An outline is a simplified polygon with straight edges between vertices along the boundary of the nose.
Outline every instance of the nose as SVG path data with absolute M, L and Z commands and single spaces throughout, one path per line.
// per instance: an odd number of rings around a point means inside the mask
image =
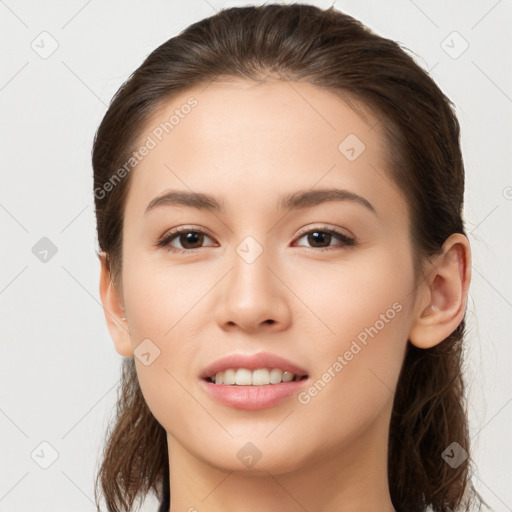
M 285 284 L 286 280 L 277 261 L 271 261 L 267 254 L 271 251 L 264 251 L 253 261 L 235 252 L 233 257 L 231 270 L 222 281 L 217 295 L 216 320 L 219 326 L 225 330 L 241 329 L 247 332 L 254 332 L 262 329 L 267 332 L 284 330 L 291 324 L 291 318 L 290 299 L 294 296 Z

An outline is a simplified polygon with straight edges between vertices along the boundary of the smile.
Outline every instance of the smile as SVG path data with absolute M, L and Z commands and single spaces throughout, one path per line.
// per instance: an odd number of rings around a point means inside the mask
M 244 386 L 260 386 L 272 384 L 273 385 L 286 382 L 298 381 L 305 377 L 294 373 L 277 368 L 260 368 L 252 371 L 245 368 L 229 369 L 217 373 L 207 378 L 208 381 L 217 384 Z

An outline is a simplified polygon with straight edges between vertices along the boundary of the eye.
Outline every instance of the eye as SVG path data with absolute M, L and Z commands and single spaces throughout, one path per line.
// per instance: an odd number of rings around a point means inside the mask
M 158 247 L 168 247 L 168 250 L 174 252 L 196 252 L 196 250 L 202 246 L 205 237 L 211 239 L 205 231 L 201 229 L 183 227 L 181 228 L 176 228 L 162 238 L 157 244 Z M 182 247 L 176 247 L 171 244 L 175 241 L 178 241 Z
M 356 242 L 355 238 L 350 237 L 334 229 L 322 226 L 322 227 L 315 228 L 304 231 L 299 235 L 299 239 L 307 237 L 308 243 L 313 244 L 313 249 L 330 249 L 332 240 L 335 239 L 342 243 L 337 245 L 346 246 L 355 246 Z
M 175 229 L 168 233 L 157 243 L 157 247 L 167 247 L 169 251 L 184 253 L 193 253 L 203 246 L 204 238 L 212 239 L 203 229 L 182 227 Z M 307 237 L 308 243 L 313 244 L 312 249 L 329 249 L 333 247 L 331 243 L 334 239 L 340 242 L 337 246 L 356 246 L 356 240 L 334 229 L 326 227 L 320 227 L 303 231 L 299 236 L 298 240 Z M 172 243 L 177 242 L 182 246 L 177 247 Z

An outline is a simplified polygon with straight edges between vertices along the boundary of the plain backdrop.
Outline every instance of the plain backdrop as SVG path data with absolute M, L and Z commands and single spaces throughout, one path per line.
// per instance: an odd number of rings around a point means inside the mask
M 195 21 L 211 15 L 223 7 L 249 5 L 264 2 L 175 1 L 0 1 L 1 64 L 0 69 L 1 142 L 0 187 L 0 313 L 1 331 L 0 384 L 0 511 L 94 511 L 93 482 L 108 420 L 114 409 L 121 358 L 115 351 L 106 327 L 98 293 L 99 272 L 95 227 L 90 156 L 93 137 L 113 94 L 151 51 Z M 512 511 L 512 376 L 512 263 L 512 179 L 510 154 L 512 101 L 512 3 L 508 0 L 450 1 L 439 0 L 337 1 L 333 6 L 357 18 L 379 34 L 402 43 L 457 106 L 467 175 L 465 218 L 473 253 L 473 274 L 467 318 L 469 334 L 466 370 L 473 450 L 477 468 L 475 484 L 495 511 Z M 156 502 L 148 499 L 143 510 L 157 511 Z M 334 2 L 308 2 L 327 9 Z

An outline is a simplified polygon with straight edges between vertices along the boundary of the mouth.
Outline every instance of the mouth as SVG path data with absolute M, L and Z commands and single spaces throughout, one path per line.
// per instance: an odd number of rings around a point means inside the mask
M 289 361 L 276 355 L 268 353 L 258 353 L 256 354 L 233 354 L 216 361 L 201 372 L 200 377 L 204 391 L 213 399 L 232 408 L 249 410 L 269 408 L 275 406 L 300 391 L 309 377 L 308 371 Z

